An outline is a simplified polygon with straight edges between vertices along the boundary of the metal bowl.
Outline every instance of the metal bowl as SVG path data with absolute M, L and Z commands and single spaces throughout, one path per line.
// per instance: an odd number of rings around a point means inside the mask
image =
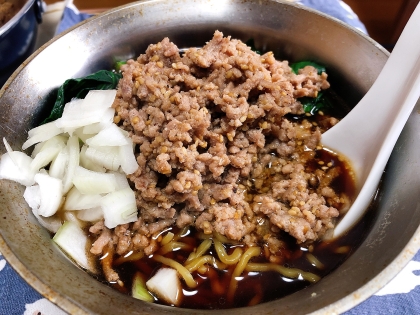
M 26 131 L 40 121 L 44 105 L 59 85 L 67 78 L 82 76 L 102 68 L 110 68 L 116 56 L 134 56 L 144 51 L 148 44 L 156 42 L 167 36 L 180 47 L 199 46 L 210 39 L 216 28 L 226 34 L 244 40 L 254 38 L 256 46 L 263 50 L 273 50 L 277 57 L 291 60 L 314 59 L 327 65 L 331 83 L 337 93 L 351 105 L 355 104 L 370 87 L 387 59 L 388 53 L 368 37 L 340 22 L 315 11 L 286 1 L 252 0 L 156 0 L 138 2 L 117 8 L 86 21 L 53 40 L 32 55 L 11 77 L 0 92 L 1 138 L 5 136 L 14 148 L 20 148 L 26 137 Z M 416 114 L 420 108 L 418 104 L 398 142 L 385 172 L 376 205 L 363 220 L 363 239 L 360 245 L 344 263 L 317 284 L 275 301 L 247 308 L 224 310 L 224 314 L 268 314 L 289 313 L 292 309 L 294 314 L 343 312 L 368 298 L 393 278 L 413 256 L 419 248 L 420 200 L 418 192 L 420 185 L 420 168 L 417 161 L 420 154 L 420 115 Z M 214 312 L 180 309 L 146 303 L 125 296 L 93 279 L 64 256 L 51 240 L 51 235 L 39 225 L 22 198 L 23 187 L 3 179 L 0 183 L 0 251 L 23 278 L 44 296 L 71 314 L 154 314 L 159 313 L 182 314 L 210 314 Z

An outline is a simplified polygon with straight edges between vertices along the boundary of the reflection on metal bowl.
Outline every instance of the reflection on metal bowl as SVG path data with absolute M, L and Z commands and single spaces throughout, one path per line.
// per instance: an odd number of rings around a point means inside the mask
M 291 60 L 315 59 L 328 66 L 329 79 L 337 94 L 349 104 L 353 106 L 370 87 L 387 59 L 388 53 L 368 37 L 344 24 L 315 11 L 286 1 L 254 0 L 150 0 L 133 3 L 99 15 L 58 36 L 30 57 L 12 76 L 0 92 L 0 107 L 1 119 L 0 138 L 6 137 L 13 148 L 19 149 L 26 138 L 26 132 L 40 120 L 44 105 L 60 84 L 70 77 L 78 77 L 105 68 L 110 69 L 116 57 L 138 55 L 151 43 L 155 43 L 167 36 L 181 48 L 201 45 L 210 39 L 216 28 L 227 35 L 244 40 L 254 37 L 256 46 L 266 50 L 271 50 L 280 58 Z M 414 113 L 410 118 L 391 157 L 378 195 L 375 209 L 370 211 L 364 232 L 365 238 L 344 263 L 317 284 L 275 301 L 241 309 L 222 310 L 224 314 L 275 314 L 340 313 L 356 305 L 377 291 L 395 276 L 419 249 L 420 201 L 417 190 L 420 185 L 420 168 L 417 163 L 420 152 L 420 116 Z M 124 295 L 93 279 L 64 256 L 51 241 L 51 235 L 39 225 L 22 198 L 23 187 L 7 181 L 0 181 L 0 250 L 13 267 L 39 292 L 71 314 L 157 314 L 211 314 L 215 311 L 180 309 L 146 303 Z

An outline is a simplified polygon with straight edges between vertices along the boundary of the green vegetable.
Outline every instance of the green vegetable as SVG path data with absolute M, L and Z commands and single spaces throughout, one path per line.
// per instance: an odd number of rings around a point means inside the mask
M 132 287 L 132 295 L 134 298 L 142 300 L 148 302 L 153 302 L 154 300 L 153 296 L 150 294 L 146 287 L 145 280 L 144 282 L 143 276 L 140 272 L 136 272 L 134 276 Z
M 295 74 L 298 74 L 298 70 L 303 68 L 306 66 L 312 66 L 318 70 L 318 74 L 321 74 L 322 72 L 326 72 L 326 68 L 324 66 L 317 63 L 313 61 L 299 61 L 301 62 L 292 63 L 290 66 Z
M 118 73 L 121 69 L 121 66 L 127 63 L 126 61 L 117 61 L 115 64 L 115 69 Z
M 307 97 L 299 98 L 299 101 L 302 103 L 305 113 L 309 113 L 313 115 L 319 111 L 328 111 L 328 110 L 333 108 L 332 104 L 331 103 L 328 99 L 323 92 L 319 92 L 317 96 L 318 97 L 313 98 L 311 97 Z
M 61 117 L 64 109 L 64 105 L 74 98 L 84 98 L 90 90 L 106 90 L 115 89 L 119 81 L 122 77 L 121 73 L 105 70 L 101 70 L 97 72 L 81 78 L 71 79 L 66 80 L 62 86 L 58 89 L 57 96 L 55 103 L 49 117 L 44 120 L 42 124 L 53 121 Z
M 261 55 L 261 52 L 255 48 L 255 43 L 253 38 L 249 38 L 251 39 L 247 40 L 245 44 L 251 48 L 251 50 L 255 52 L 256 53 Z

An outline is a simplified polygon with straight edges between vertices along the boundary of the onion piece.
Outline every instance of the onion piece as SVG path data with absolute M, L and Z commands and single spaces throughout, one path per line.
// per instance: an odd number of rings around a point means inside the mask
M 64 177 L 69 160 L 69 151 L 67 146 L 66 146 L 59 152 L 55 158 L 51 163 L 49 169 L 49 175 L 56 178 L 63 179 L 64 179 Z
M 13 152 L 8 152 L 2 155 L 0 161 L 0 179 L 6 179 L 14 181 L 19 183 L 25 186 L 30 186 L 35 183 L 34 178 L 36 172 L 32 170 L 30 166 L 33 160 L 31 157 L 22 152 L 16 151 L 11 151 Z
M 74 222 L 66 221 L 59 229 L 53 238 L 54 242 L 76 262 L 80 266 L 85 269 L 90 269 L 89 259 L 87 255 L 88 251 L 86 249 L 88 240 L 87 236 L 83 230 Z
M 107 173 L 114 174 L 117 184 L 116 190 L 121 190 L 126 188 L 130 188 L 130 186 L 127 178 L 126 175 L 120 172 L 114 171 L 110 171 Z
M 67 147 L 69 154 L 69 159 L 66 171 L 63 180 L 63 192 L 66 193 L 70 190 L 73 184 L 73 179 L 75 172 L 76 169 L 79 165 L 79 158 L 80 152 L 79 141 L 77 136 L 71 136 L 67 142 Z
M 101 173 L 88 170 L 82 167 L 78 166 L 75 171 L 73 183 L 82 194 L 102 194 L 107 193 L 114 192 L 117 186 L 117 183 L 114 174 L 106 173 Z
M 65 105 L 62 117 L 55 121 L 56 126 L 64 129 L 71 134 L 74 129 L 102 121 L 102 116 L 106 114 L 106 110 L 111 107 L 116 95 L 116 90 L 102 90 L 98 91 L 92 90 L 86 95 L 85 99 L 77 99 L 70 102 Z
M 5 146 L 7 152 L 9 152 L 9 153 L 14 151 L 10 145 L 7 141 L 5 137 L 3 137 L 3 142 Z
M 61 134 L 63 130 L 56 126 L 57 125 L 53 122 L 49 122 L 49 123 L 44 124 L 34 128 L 28 131 L 28 138 L 26 142 L 22 145 L 22 150 L 25 150 L 31 146 L 37 143 L 46 141 L 57 135 Z
M 58 154 L 66 145 L 67 138 L 60 136 L 54 136 L 43 144 L 40 150 L 36 155 L 33 160 L 31 164 L 31 169 L 36 172 L 41 168 L 49 164 Z
M 38 210 L 41 202 L 40 197 L 40 190 L 39 185 L 34 185 L 30 186 L 27 186 L 23 196 L 25 200 L 28 204 L 32 211 L 32 212 L 40 224 L 49 231 L 55 234 L 60 227 L 61 227 L 62 223 L 60 218 L 55 216 L 49 217 L 43 217 L 38 214 Z
M 94 208 L 77 211 L 76 215 L 78 219 L 79 219 L 86 222 L 96 222 L 102 219 L 103 219 L 104 215 L 103 214 L 102 208 L 100 206 Z
M 90 146 L 120 146 L 129 144 L 129 143 L 127 139 L 122 133 L 120 128 L 114 124 L 111 124 L 104 129 L 99 132 L 98 134 L 93 137 L 89 139 L 87 139 L 86 143 Z
M 41 143 L 38 143 L 34 146 L 32 151 L 31 156 L 33 158 L 40 152 L 42 147 L 43 147 L 44 143 L 43 142 L 39 142 Z
M 106 227 L 110 229 L 114 228 L 118 225 L 124 224 L 136 221 L 138 219 L 137 214 L 138 211 L 136 203 L 135 193 L 130 188 L 126 188 L 121 190 L 116 191 L 107 195 L 102 198 L 101 205 L 104 215 L 104 223 Z
M 38 214 L 38 210 L 41 202 L 40 189 L 39 185 L 36 184 L 31 186 L 27 186 L 23 195 L 24 198 L 27 203 L 34 213 L 34 214 Z
M 127 138 L 129 143 L 130 144 L 124 145 L 119 147 L 119 157 L 121 164 L 121 168 L 126 175 L 131 174 L 135 172 L 138 168 L 139 166 L 137 162 L 136 158 L 134 154 L 133 145 L 131 138 Z
M 160 268 L 157 272 L 153 277 L 149 279 L 146 283 L 147 288 L 158 297 L 168 303 L 177 306 L 180 304 L 182 295 L 181 286 L 180 280 L 175 269 L 169 268 Z
M 83 131 L 83 127 L 81 127 L 74 130 L 73 135 L 76 135 L 79 139 L 80 140 L 84 143 L 90 138 L 94 136 L 94 134 L 85 134 Z
M 108 126 L 113 123 L 113 118 L 115 114 L 115 109 L 113 108 L 107 108 L 104 112 L 103 116 L 101 117 L 101 121 L 97 123 L 90 124 L 83 127 L 83 133 L 88 134 L 96 134 L 107 127 Z
M 86 118 L 81 120 L 83 111 L 82 106 L 84 99 L 72 99 L 71 101 L 65 104 L 63 111 L 62 116 L 54 121 L 53 122 L 57 128 L 61 128 L 64 131 L 69 131 L 70 136 L 74 130 L 90 122 Z M 85 123 L 86 120 L 89 122 Z
M 101 206 L 100 205 L 101 200 L 103 195 L 97 194 L 82 194 L 75 186 L 67 193 L 65 202 L 63 206 L 63 210 L 81 210 L 88 209 Z
M 40 203 L 37 213 L 42 216 L 47 217 L 51 216 L 56 213 L 60 206 L 62 202 L 63 196 L 63 186 L 61 180 L 42 173 L 37 173 L 34 178 L 36 183 L 39 185 Z
M 119 152 L 119 147 L 95 147 L 89 146 L 86 150 L 85 154 L 87 158 L 88 158 L 95 163 L 108 169 L 113 171 L 117 171 L 121 164 Z
M 84 100 L 84 106 L 85 106 L 90 109 L 95 110 L 97 109 L 95 108 L 106 110 L 107 108 L 111 108 L 112 105 L 115 99 L 116 93 L 117 95 L 117 90 L 115 89 L 111 89 L 113 90 L 93 90 L 89 91 Z
M 104 173 L 106 172 L 106 170 L 103 166 L 99 165 L 93 161 L 86 155 L 86 151 L 88 147 L 85 145 L 83 145 L 81 150 L 80 153 L 80 166 L 92 171 Z

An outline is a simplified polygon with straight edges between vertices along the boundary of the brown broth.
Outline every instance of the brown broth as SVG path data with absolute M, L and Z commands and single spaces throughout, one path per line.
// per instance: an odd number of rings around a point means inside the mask
M 205 275 L 200 275 L 196 272 L 193 272 L 194 279 L 200 284 L 194 289 L 189 289 L 182 280 L 184 296 L 180 307 L 195 309 L 221 309 L 241 307 L 262 303 L 278 299 L 293 293 L 311 285 L 309 281 L 287 278 L 276 272 L 244 272 L 239 281 L 233 302 L 228 300 L 227 293 L 234 265 L 225 270 L 221 271 L 210 266 Z M 342 237 L 331 242 L 317 242 L 307 246 L 299 246 L 292 237 L 284 235 L 289 246 L 285 254 L 286 260 L 282 265 L 291 268 L 297 268 L 307 272 L 312 272 L 322 278 L 331 272 L 347 259 L 363 239 L 371 221 L 370 214 L 363 219 L 350 231 Z M 153 260 L 153 255 L 133 262 L 125 262 L 115 268 L 124 284 L 123 288 L 116 284 L 112 285 L 117 289 L 126 294 L 130 294 L 132 281 L 135 272 L 139 271 L 148 279 L 163 265 Z M 178 240 L 197 247 L 200 243 L 199 238 L 200 234 L 192 229 L 189 234 Z M 168 257 L 180 261 L 185 261 L 190 253 L 180 250 L 164 255 Z M 317 258 L 323 265 L 322 269 L 312 265 L 306 256 L 309 252 Z M 252 262 L 267 262 L 262 255 L 252 260 Z M 232 251 L 235 246 L 225 245 L 228 253 Z M 208 253 L 217 256 L 212 245 Z M 156 299 L 155 303 L 165 304 Z
M 278 299 L 310 286 L 311 282 L 305 280 L 287 278 L 274 271 L 260 272 L 250 272 L 244 271 L 237 283 L 237 288 L 233 299 L 229 299 L 228 290 L 236 263 L 225 270 L 219 270 L 211 266 L 207 266 L 207 271 L 201 274 L 196 271 L 192 274 L 198 285 L 195 289 L 188 288 L 182 279 L 183 300 L 179 306 L 183 308 L 200 309 L 223 309 L 249 306 Z M 341 263 L 347 259 L 364 238 L 365 234 L 371 222 L 371 216 L 364 217 L 350 232 L 338 239 L 330 242 L 320 241 L 314 243 L 301 245 L 297 244 L 295 239 L 285 232 L 281 232 L 281 239 L 285 242 L 286 246 L 280 250 L 281 266 L 298 269 L 315 274 L 321 278 L 334 271 Z M 332 169 L 337 169 L 339 174 L 331 183 L 331 187 L 339 194 L 345 194 L 352 201 L 355 192 L 354 177 L 349 162 L 324 148 L 319 147 L 315 150 L 309 152 L 302 145 L 299 151 L 301 155 L 309 154 L 304 164 L 305 172 L 315 174 L 317 170 L 326 173 Z M 123 293 L 130 295 L 133 278 L 136 272 L 141 272 L 145 280 L 151 278 L 164 265 L 155 261 L 153 255 L 134 261 L 129 261 L 113 266 L 123 284 L 109 284 Z M 189 244 L 192 249 L 197 248 L 202 240 L 202 233 L 191 228 L 187 234 L 177 240 Z M 190 251 L 178 250 L 163 255 L 182 263 L 188 258 Z M 271 177 L 276 175 L 269 164 L 266 169 L 262 178 L 264 182 L 264 188 L 270 185 Z M 269 263 L 264 253 L 265 244 L 260 244 L 262 250 L 259 257 L 254 257 L 250 262 Z M 262 193 L 252 184 L 247 187 L 245 193 L 249 195 Z M 302 118 L 316 123 L 326 117 L 315 116 Z M 224 244 L 227 253 L 231 254 L 237 245 Z M 213 244 L 206 253 L 218 258 Z M 314 265 L 308 257 L 312 254 L 322 265 Z M 337 207 L 333 200 L 327 199 L 327 204 Z M 167 304 L 159 300 L 155 296 L 155 302 L 159 304 Z M 302 117 L 290 117 L 291 120 L 301 120 Z M 179 232 L 176 228 L 172 228 L 171 232 L 175 233 Z M 255 179 L 251 178 L 247 182 L 255 182 Z M 316 184 L 312 189 L 316 191 Z M 159 250 L 154 254 L 161 254 Z

